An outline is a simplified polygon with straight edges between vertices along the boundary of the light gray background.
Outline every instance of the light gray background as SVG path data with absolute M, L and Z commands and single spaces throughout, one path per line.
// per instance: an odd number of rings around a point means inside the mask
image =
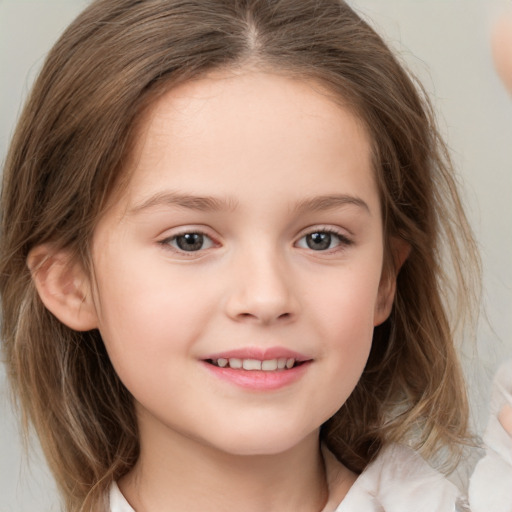
M 465 362 L 471 385 L 475 427 L 481 431 L 485 423 L 490 378 L 501 361 L 512 355 L 512 101 L 494 74 L 489 45 L 490 33 L 493 21 L 499 14 L 512 7 L 512 0 L 352 0 L 352 4 L 363 12 L 400 53 L 409 66 L 423 80 L 441 114 L 439 119 L 464 184 L 465 201 L 481 248 L 484 267 L 484 304 L 488 318 L 480 320 L 476 350 L 468 345 Z M 4 160 L 7 147 L 22 103 L 47 51 L 65 27 L 86 4 L 86 0 L 0 0 L 0 162 Z M 14 416 L 9 403 L 3 368 L 0 368 L 0 512 L 33 512 L 59 509 L 54 486 L 37 449 L 32 449 L 29 458 L 24 457 Z

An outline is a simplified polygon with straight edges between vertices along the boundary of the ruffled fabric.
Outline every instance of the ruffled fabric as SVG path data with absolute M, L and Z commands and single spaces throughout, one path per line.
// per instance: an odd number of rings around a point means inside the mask
M 456 486 L 444 478 L 441 474 L 430 467 L 416 452 L 407 447 L 399 445 L 391 445 L 384 449 L 374 462 L 370 464 L 358 478 L 340 505 L 336 508 L 336 512 L 454 512 L 463 509 L 458 506 L 462 504 L 460 493 Z
M 486 446 L 486 454 L 478 463 L 470 480 L 469 497 L 472 512 L 512 512 L 512 437 L 507 433 L 498 420 L 499 411 L 507 404 L 512 405 L 512 360 L 500 368 L 495 378 L 491 400 L 491 415 L 483 439 Z

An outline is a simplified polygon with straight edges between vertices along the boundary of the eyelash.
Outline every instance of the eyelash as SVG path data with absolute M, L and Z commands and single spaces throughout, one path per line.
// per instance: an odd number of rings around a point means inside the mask
M 303 234 L 296 243 L 295 245 L 298 245 L 300 241 L 305 240 L 309 236 L 317 234 L 329 235 L 331 237 L 335 236 L 338 240 L 338 244 L 334 247 L 330 247 L 326 249 L 320 250 L 315 250 L 310 247 L 300 247 L 314 252 L 326 254 L 330 254 L 342 251 L 352 245 L 353 245 L 353 241 L 344 234 L 337 230 L 333 228 L 323 227 L 318 227 L 320 228 L 313 229 Z
M 198 253 L 211 248 L 218 244 L 213 239 L 213 238 L 202 231 L 198 230 L 188 230 L 163 239 L 158 243 L 166 249 L 171 250 L 181 255 L 188 257 L 192 257 Z M 209 240 L 210 246 L 206 248 L 201 247 L 197 250 L 188 251 L 179 247 L 180 246 L 174 246 L 172 242 L 177 242 L 178 238 L 179 239 L 188 235 L 192 235 L 199 236 L 203 238 L 203 240 Z
M 294 245 L 297 247 L 315 252 L 327 254 L 335 253 L 353 245 L 353 241 L 344 234 L 332 228 L 323 228 L 321 227 L 307 232 L 303 234 Z M 202 231 L 198 230 L 187 230 L 159 241 L 159 244 L 165 248 L 186 257 L 192 257 L 219 244 L 213 238 Z M 325 249 L 315 250 L 308 246 L 302 248 L 299 244 L 302 240 L 306 240 L 308 236 L 312 236 L 317 234 L 327 235 L 330 237 L 335 237 L 339 240 L 335 247 L 328 247 Z M 202 242 L 209 239 L 209 246 L 205 248 L 201 247 L 196 250 L 192 250 L 188 251 L 178 246 L 173 245 L 182 237 L 191 236 L 189 235 L 202 237 Z M 329 237 L 329 246 L 333 242 Z M 307 245 L 307 241 L 304 243 Z

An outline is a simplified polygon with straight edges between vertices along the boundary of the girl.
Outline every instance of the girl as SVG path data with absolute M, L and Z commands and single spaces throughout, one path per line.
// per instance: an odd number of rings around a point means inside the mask
M 21 118 L 6 164 L 2 197 L 2 235 L 0 267 L 4 349 L 10 380 L 27 420 L 34 424 L 68 510 L 153 511 L 160 510 L 349 511 L 462 510 L 466 506 L 457 489 L 421 459 L 453 461 L 469 441 L 466 398 L 449 319 L 470 305 L 478 257 L 458 196 L 448 155 L 437 133 L 428 103 L 376 33 L 340 0 L 145 0 L 102 0 L 94 2 L 69 28 L 51 52 Z

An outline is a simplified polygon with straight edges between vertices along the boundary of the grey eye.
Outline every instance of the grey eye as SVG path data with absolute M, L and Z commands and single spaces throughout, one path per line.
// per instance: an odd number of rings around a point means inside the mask
M 317 232 L 306 235 L 305 240 L 307 247 L 310 249 L 318 251 L 329 249 L 331 246 L 333 236 L 331 233 L 323 232 Z
M 203 247 L 204 239 L 203 235 L 196 233 L 188 233 L 183 235 L 176 237 L 176 243 L 179 249 L 186 251 L 195 251 L 199 250 Z
M 193 252 L 202 250 L 207 249 L 213 246 L 213 242 L 210 237 L 201 233 L 190 232 L 181 234 L 168 239 L 166 243 L 177 249 L 181 251 L 188 252 Z
M 296 245 L 298 247 L 315 251 L 324 251 L 332 249 L 341 248 L 352 244 L 351 240 L 342 234 L 333 231 L 325 230 L 320 230 L 318 231 L 314 231 L 305 235 L 299 239 Z

